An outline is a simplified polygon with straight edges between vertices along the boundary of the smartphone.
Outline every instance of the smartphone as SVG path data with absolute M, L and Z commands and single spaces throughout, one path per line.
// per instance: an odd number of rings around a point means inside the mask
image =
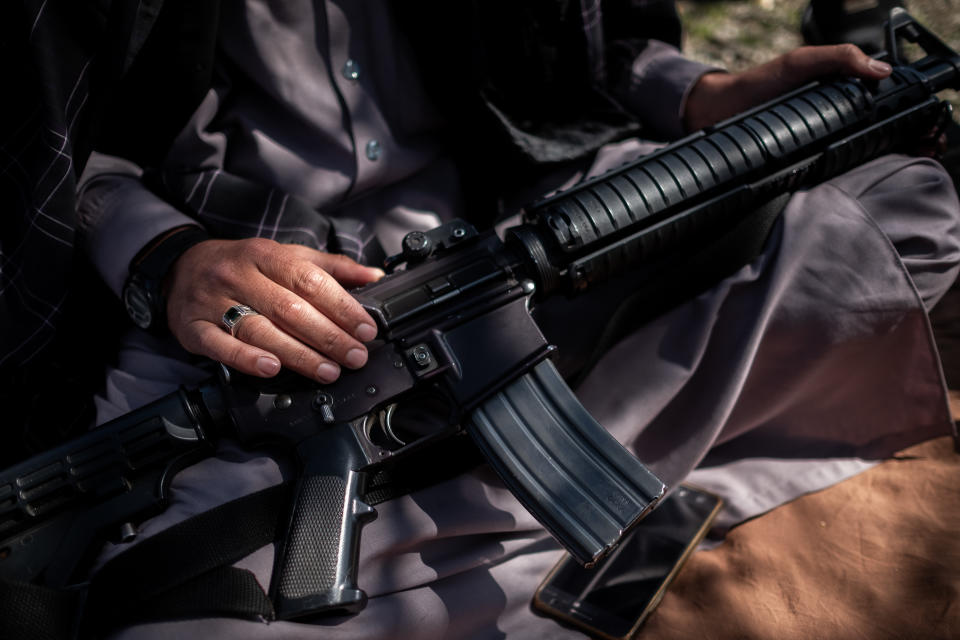
M 632 637 L 649 614 L 658 604 L 670 583 L 689 556 L 706 534 L 722 505 L 722 501 L 718 496 L 688 485 L 681 485 L 673 492 L 625 538 L 611 554 L 592 569 L 586 569 L 566 554 L 551 571 L 536 591 L 531 605 L 538 611 L 606 640 L 624 640 Z

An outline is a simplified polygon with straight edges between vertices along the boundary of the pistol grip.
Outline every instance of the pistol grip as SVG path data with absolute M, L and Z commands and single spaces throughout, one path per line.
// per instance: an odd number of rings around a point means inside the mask
M 376 516 L 376 511 L 360 499 L 366 480 L 366 473 L 355 470 L 363 466 L 363 456 L 355 437 L 347 424 L 322 432 L 301 442 L 296 449 L 303 469 L 295 487 L 285 539 L 280 543 L 273 580 L 272 595 L 279 619 L 293 619 L 328 611 L 357 612 L 365 606 L 366 594 L 356 586 L 358 552 L 362 525 Z
M 616 546 L 621 537 L 645 515 L 663 495 L 666 486 L 589 415 L 548 359 L 473 410 L 467 429 L 505 484 L 520 501 L 581 564 L 592 566 Z

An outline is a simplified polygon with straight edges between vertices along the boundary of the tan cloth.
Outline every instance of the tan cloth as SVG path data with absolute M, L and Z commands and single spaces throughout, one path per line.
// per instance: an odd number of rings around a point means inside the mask
M 952 438 L 938 438 L 908 449 L 894 459 L 828 489 L 801 498 L 734 529 L 720 547 L 695 554 L 640 633 L 640 640 L 688 638 L 864 639 L 960 638 L 960 456 L 955 452 Z

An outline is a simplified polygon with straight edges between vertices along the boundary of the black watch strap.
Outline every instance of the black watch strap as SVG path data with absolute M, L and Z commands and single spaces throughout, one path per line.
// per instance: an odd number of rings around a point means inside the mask
M 177 259 L 191 247 L 209 238 L 209 234 L 203 228 L 193 225 L 184 225 L 165 232 L 140 251 L 131 261 L 129 275 L 123 290 L 123 301 L 128 314 L 136 325 L 147 330 L 160 331 L 166 324 L 165 301 L 162 289 L 163 280 Z

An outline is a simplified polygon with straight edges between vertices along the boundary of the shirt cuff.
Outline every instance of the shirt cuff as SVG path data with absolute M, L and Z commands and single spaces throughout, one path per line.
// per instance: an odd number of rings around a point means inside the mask
M 176 227 L 189 224 L 201 226 L 196 220 L 184 214 L 148 190 L 139 179 L 138 172 L 123 165 L 116 165 L 111 173 L 102 173 L 83 181 L 79 197 L 78 210 L 81 242 L 88 257 L 111 290 L 119 296 L 128 276 L 130 262 L 136 254 L 158 236 Z
M 629 77 L 619 93 L 622 101 L 652 133 L 665 140 L 677 139 L 686 134 L 682 119 L 687 97 L 691 89 L 704 74 L 724 70 L 687 59 L 675 47 L 656 40 L 650 40 L 642 51 L 634 60 Z

